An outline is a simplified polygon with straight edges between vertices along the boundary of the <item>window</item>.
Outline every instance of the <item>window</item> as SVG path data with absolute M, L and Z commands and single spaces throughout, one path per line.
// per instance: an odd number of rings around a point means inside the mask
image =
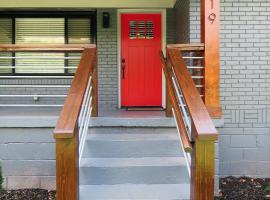
M 154 26 L 152 21 L 146 21 L 148 22 L 142 21 L 130 21 L 129 28 L 129 38 L 132 39 L 154 39 Z
M 85 14 L 76 13 L 76 16 L 73 12 L 69 14 L 65 13 L 40 14 L 26 14 L 22 13 L 16 14 L 8 14 L 11 16 L 0 16 L 0 43 L 3 44 L 88 44 L 95 43 L 95 37 L 96 33 L 95 26 L 96 21 L 95 12 Z M 81 53 L 33 53 L 21 52 L 19 53 L 0 53 L 0 73 L 35 74 L 45 73 L 52 74 L 58 74 L 63 73 L 70 74 L 75 72 L 80 59 L 72 60 L 63 58 L 66 57 L 79 57 Z M 12 55 L 16 57 L 16 59 L 12 59 Z M 9 57 L 10 59 L 5 59 L 2 57 Z
M 90 30 L 91 30 L 89 19 L 70 18 L 67 20 L 68 26 L 68 43 L 71 44 L 86 44 L 91 43 L 91 34 Z M 76 69 L 74 69 L 71 67 L 77 66 L 79 62 L 79 59 L 75 59 L 77 60 L 67 60 L 68 72 L 70 73 L 74 73 Z M 68 53 L 68 56 L 71 57 L 76 57 L 80 56 L 80 53 Z
M 12 19 L 8 18 L 0 18 L 0 44 L 11 44 L 12 42 Z M 12 59 L 0 59 L 0 73 L 10 73 L 12 72 L 12 68 L 9 67 L 12 66 Z M 12 57 L 12 53 L 0 52 L 0 57 Z

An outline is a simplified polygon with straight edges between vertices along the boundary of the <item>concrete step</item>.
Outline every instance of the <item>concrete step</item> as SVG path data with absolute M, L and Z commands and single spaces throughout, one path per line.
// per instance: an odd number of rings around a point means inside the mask
M 189 179 L 187 170 L 185 166 L 131 166 L 127 167 L 80 167 L 80 185 L 105 185 L 126 184 L 178 184 L 189 183 Z
M 80 186 L 80 200 L 185 200 L 189 199 L 190 188 L 189 184 L 151 184 L 153 185 L 145 184 L 120 184 L 118 185 L 86 185 Z
M 147 157 L 145 158 L 83 158 L 81 161 L 81 167 L 130 167 L 135 166 L 133 167 L 150 166 L 185 166 L 186 162 L 184 157 Z
M 183 157 L 183 153 L 180 146 L 179 142 L 175 140 L 141 141 L 108 141 L 90 140 L 85 141 L 85 147 L 82 158 L 127 158 L 134 157 L 132 158 L 145 157 Z
M 80 200 L 94 199 L 101 200 L 118 199 L 155 200 L 159 199 L 170 200 L 182 200 L 189 199 L 189 178 L 179 141 L 179 137 L 175 128 L 147 128 L 143 127 L 139 128 L 131 127 L 101 127 L 97 128 L 90 128 L 87 137 L 84 148 L 83 157 L 81 161 L 80 172 Z
M 144 115 L 135 116 L 131 115 L 133 116 L 115 117 L 116 116 L 108 117 L 109 116 L 104 117 L 100 116 L 91 118 L 89 123 L 90 127 L 99 127 L 103 126 L 120 127 L 176 127 L 175 122 L 173 118 L 167 118 L 164 116 L 150 117 L 146 118 Z
M 108 128 L 90 128 L 87 137 L 88 140 L 97 140 L 118 141 L 125 141 L 156 140 L 178 140 L 179 138 L 176 128 L 129 128 L 123 127 L 115 128 L 112 127 Z

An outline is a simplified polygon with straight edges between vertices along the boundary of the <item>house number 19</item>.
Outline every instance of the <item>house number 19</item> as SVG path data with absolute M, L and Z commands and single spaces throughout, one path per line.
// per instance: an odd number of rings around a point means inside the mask
M 216 18 L 216 14 L 213 12 L 208 16 L 208 20 L 213 24 Z M 214 0 L 211 0 L 211 9 L 214 10 Z

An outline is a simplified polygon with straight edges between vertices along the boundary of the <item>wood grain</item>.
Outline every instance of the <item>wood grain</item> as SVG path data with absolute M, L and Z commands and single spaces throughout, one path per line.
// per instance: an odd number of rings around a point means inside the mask
M 83 101 L 84 96 L 89 78 L 93 70 L 95 63 L 96 49 L 90 48 L 86 48 L 82 54 L 81 60 L 79 64 L 74 78 L 71 85 L 68 95 L 66 99 L 54 132 L 54 138 L 70 138 L 74 137 L 75 130 Z
M 168 87 L 168 93 L 170 97 L 170 99 L 171 105 L 174 110 L 176 120 L 179 130 L 179 132 L 183 146 L 186 152 L 191 152 L 192 150 L 192 145 L 188 136 L 188 134 L 182 116 L 180 109 L 178 105 L 177 97 L 176 92 L 174 88 L 172 80 L 171 75 L 172 72 L 169 63 L 168 65 L 161 50 L 160 52 L 160 56 L 164 73 L 166 78 L 166 80 Z
M 215 154 L 215 150 L 214 141 L 204 141 L 197 139 L 194 143 L 194 148 L 192 153 L 191 180 L 191 200 L 213 200 L 214 198 L 214 173 L 215 169 L 214 164 L 215 159 L 214 158 Z
M 205 47 L 203 43 L 189 43 L 187 44 L 171 44 L 167 45 L 167 48 L 176 48 L 181 50 L 182 51 L 202 51 L 206 48 Z
M 24 45 L 26 44 L 21 45 L 17 44 L 0 44 L 0 52 L 49 52 L 82 52 L 84 49 L 89 48 L 95 48 L 95 45 L 89 44 L 82 44 L 84 45 L 78 44 L 56 44 L 52 45 L 44 44 L 43 45 L 37 44 L 39 45 L 34 44 Z
M 74 137 L 73 138 L 63 139 L 56 139 L 56 180 L 57 196 L 57 200 L 78 200 L 79 198 L 79 176 L 78 153 L 78 128 L 76 128 L 76 133 Z
M 219 1 L 201 0 L 201 43 L 205 44 L 204 58 L 205 74 L 205 104 L 209 109 L 210 114 L 214 118 L 220 118 L 222 114 L 221 110 L 220 101 L 220 41 L 219 37 L 220 23 L 220 5 Z M 212 14 L 212 21 L 210 20 Z M 215 18 L 213 18 L 213 15 L 215 15 Z
M 87 87 L 90 76 L 92 76 L 92 80 L 93 88 L 92 92 L 93 98 L 93 115 L 97 116 L 98 112 L 97 105 L 98 107 L 97 90 L 98 86 L 97 79 L 97 65 L 96 48 L 85 48 L 82 54 L 80 62 L 67 97 L 59 117 L 56 127 L 54 131 L 54 136 L 56 139 L 56 171 L 57 193 L 57 200 L 79 200 L 79 164 L 78 166 L 79 158 L 78 151 L 79 141 L 78 124 L 78 120 L 83 102 L 84 97 Z
M 168 49 L 168 57 L 170 60 L 178 82 L 180 87 L 188 109 L 192 122 L 196 131 L 195 131 L 193 136 L 195 139 L 206 140 L 216 140 L 218 137 L 217 131 L 208 112 L 204 103 L 201 98 L 199 93 L 191 76 L 190 75 L 184 60 L 183 60 L 181 52 L 179 49 Z
M 94 67 L 92 75 L 92 98 L 93 98 L 92 102 L 92 106 L 93 110 L 92 111 L 92 115 L 90 116 L 95 117 L 99 116 L 98 115 L 98 69 L 97 56 L 95 56 Z

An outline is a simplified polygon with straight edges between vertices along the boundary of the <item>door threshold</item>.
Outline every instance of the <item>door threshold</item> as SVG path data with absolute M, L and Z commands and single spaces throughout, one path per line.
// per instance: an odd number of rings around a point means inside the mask
M 163 111 L 165 110 L 161 107 L 126 107 L 126 111 Z

